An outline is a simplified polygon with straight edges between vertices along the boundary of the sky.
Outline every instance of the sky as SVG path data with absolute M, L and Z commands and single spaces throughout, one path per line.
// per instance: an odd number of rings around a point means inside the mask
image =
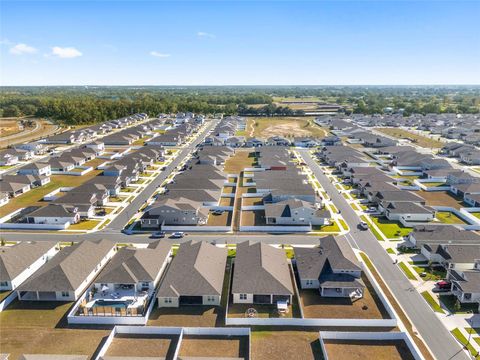
M 0 85 L 20 86 L 25 85 L 368 85 L 435 84 L 480 84 L 480 1 L 341 1 L 192 1 L 43 1 L 0 1 Z

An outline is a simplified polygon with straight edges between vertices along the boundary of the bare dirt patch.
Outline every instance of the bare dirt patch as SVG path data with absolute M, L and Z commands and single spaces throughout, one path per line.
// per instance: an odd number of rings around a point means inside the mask
M 434 191 L 430 192 L 424 191 L 419 191 L 418 194 L 426 200 L 426 205 L 431 206 L 447 206 L 459 209 L 462 207 L 463 200 L 459 197 L 456 197 L 448 192 L 444 191 Z
M 322 138 L 328 135 L 328 131 L 315 124 L 312 117 L 270 117 L 266 118 L 260 117 L 248 118 L 247 132 L 250 137 L 256 137 L 267 138 L 273 136 L 280 136 L 289 138 L 292 137 L 307 137 L 311 136 L 315 137 Z
M 183 337 L 179 353 L 179 357 L 205 357 L 203 358 L 217 357 L 226 358 L 230 357 L 237 358 L 248 358 L 248 337 L 243 336 L 232 336 L 228 337 L 224 336 L 196 336 L 188 335 Z
M 383 359 L 388 360 L 413 360 L 414 358 L 407 345 L 404 341 L 372 341 L 338 340 L 326 340 L 324 341 L 327 354 L 329 359 L 337 360 Z
M 19 126 L 19 122 L 16 120 L 14 120 L 0 119 L 0 136 L 2 137 L 9 136 L 13 134 L 15 134 L 21 131 Z
M 173 335 L 169 336 L 168 335 L 128 334 L 117 334 L 114 338 L 106 354 L 108 356 L 115 356 L 158 357 L 171 358 L 173 355 L 178 341 L 178 337 Z

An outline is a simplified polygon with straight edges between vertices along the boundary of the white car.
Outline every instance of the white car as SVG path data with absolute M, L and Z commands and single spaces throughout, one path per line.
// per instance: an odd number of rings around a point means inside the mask
M 185 235 L 185 233 L 183 232 L 173 232 L 170 237 L 171 238 L 183 238 Z

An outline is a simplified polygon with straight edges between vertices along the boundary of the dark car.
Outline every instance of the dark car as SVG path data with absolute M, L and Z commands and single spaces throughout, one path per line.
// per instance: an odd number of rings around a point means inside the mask
M 166 236 L 166 232 L 164 231 L 158 231 L 153 233 L 152 232 L 151 238 L 164 238 Z

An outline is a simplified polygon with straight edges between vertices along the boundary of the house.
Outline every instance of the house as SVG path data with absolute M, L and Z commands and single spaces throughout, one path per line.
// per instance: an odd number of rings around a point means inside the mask
M 69 194 L 73 194 L 78 193 L 84 195 L 78 195 L 87 197 L 93 195 L 95 196 L 96 200 L 92 205 L 97 206 L 104 206 L 109 200 L 110 193 L 107 187 L 102 184 L 86 183 L 69 191 Z
M 94 193 L 72 192 L 67 192 L 66 194 L 58 198 L 53 201 L 54 204 L 60 204 L 72 208 L 76 208 L 78 213 L 81 218 L 90 218 L 94 216 L 95 212 L 95 207 L 98 201 L 99 201 Z M 104 202 L 104 198 L 100 199 L 101 204 Z M 106 196 L 106 194 L 102 194 L 102 196 Z
M 294 293 L 291 275 L 286 255 L 284 250 L 279 248 L 275 248 L 267 244 L 260 242 L 255 243 L 247 241 L 237 245 L 236 255 L 233 270 L 233 276 L 231 290 L 233 297 L 233 303 L 262 304 L 276 304 L 279 302 L 292 304 L 292 297 Z
M 0 153 L 0 166 L 12 166 L 18 163 L 19 161 L 19 157 L 8 152 L 4 152 Z
M 468 184 L 464 183 L 465 184 L 452 184 L 449 191 L 458 196 L 465 197 L 465 195 L 474 194 L 480 194 L 480 183 L 472 183 Z
M 320 245 L 313 248 L 296 247 L 294 250 L 296 267 L 300 281 L 300 285 L 302 289 L 318 289 L 321 296 L 328 297 L 342 297 L 357 298 L 362 297 L 365 286 L 361 278 L 362 272 L 362 268 L 353 251 L 344 237 L 338 237 L 328 236 L 320 239 Z
M 147 248 L 125 247 L 120 248 L 112 259 L 102 270 L 98 275 L 94 282 L 94 287 L 98 293 L 114 292 L 120 289 L 128 289 L 132 290 L 134 294 L 146 291 L 154 291 L 158 284 L 163 272 L 167 266 L 169 258 L 171 254 L 171 245 L 166 241 L 156 241 L 149 244 Z
M 22 166 L 19 170 L 18 168 L 18 173 L 22 175 L 28 175 L 43 176 L 47 177 L 51 176 L 51 167 L 49 163 L 35 162 Z
M 203 241 L 193 241 L 193 240 L 180 245 L 177 253 L 173 259 L 165 276 L 158 290 L 157 297 L 159 307 L 177 307 L 185 305 L 195 305 L 216 306 L 220 305 L 227 258 L 227 248 L 220 248 Z
M 95 176 L 85 184 L 103 185 L 108 191 L 109 192 L 109 196 L 117 196 L 121 189 L 122 179 L 118 176 Z
M 314 147 L 318 145 L 318 143 L 315 139 L 311 138 L 299 137 L 295 137 L 293 143 L 294 146 L 296 147 L 309 148 Z
M 464 197 L 464 202 L 468 204 L 473 207 L 480 207 L 480 194 L 465 194 Z
M 327 136 L 321 140 L 321 145 L 324 146 L 333 146 L 340 145 L 342 144 L 341 139 L 337 136 Z
M 22 182 L 20 182 L 14 179 L 10 180 L 4 180 L 0 181 L 0 192 L 8 194 L 9 197 L 16 197 L 25 193 L 29 191 L 31 188 L 30 184 L 26 184 Z
M 431 246 L 445 244 L 473 244 L 480 245 L 480 235 L 475 232 L 458 228 L 452 225 L 439 225 L 418 225 L 413 227 L 413 231 L 408 236 L 408 241 L 418 248 L 421 248 L 425 243 Z
M 480 301 L 480 260 L 477 259 L 473 268 L 472 269 L 464 270 L 450 269 L 448 275 L 448 280 L 450 280 L 452 284 L 451 293 L 455 295 L 460 303 L 465 303 L 478 304 Z
M 267 225 L 295 225 L 299 226 L 322 225 L 328 223 L 331 216 L 330 212 L 324 208 L 315 208 L 313 204 L 309 202 L 297 199 L 289 199 L 278 202 L 266 204 L 265 207 L 265 217 Z
M 85 240 L 70 246 L 65 246 L 62 250 L 17 288 L 18 299 L 22 301 L 24 300 L 43 301 L 76 301 L 95 277 L 116 252 L 116 248 L 113 242 L 107 240 L 93 241 Z
M 75 163 L 73 161 L 66 158 L 60 157 L 53 158 L 49 159 L 49 164 L 51 168 L 51 171 L 55 174 L 63 173 L 72 171 L 75 167 Z
M 46 148 L 42 143 L 38 142 L 30 142 L 32 143 L 27 143 L 16 145 L 15 146 L 16 149 L 20 149 L 32 151 L 33 153 L 37 155 L 41 155 L 45 153 L 46 152 Z
M 0 151 L 0 159 L 4 159 L 9 156 L 18 158 L 18 161 L 27 161 L 33 158 L 34 154 L 34 152 L 30 150 L 14 148 L 9 148 L 4 150 Z
M 52 257 L 58 252 L 58 243 L 55 241 L 41 241 L 35 242 L 21 241 L 12 246 L 0 246 L 0 291 L 9 291 L 14 290 Z
M 266 142 L 266 145 L 271 146 L 290 146 L 290 144 L 291 144 L 289 140 L 283 137 L 279 136 L 272 136 L 274 137 L 269 137 Z
M 448 244 L 434 245 L 424 244 L 421 248 L 421 253 L 431 262 L 439 263 L 447 269 L 465 270 L 472 269 L 475 265 L 476 260 L 480 259 L 480 245 Z
M 172 198 L 167 195 L 159 198 L 146 211 L 144 215 L 141 219 L 141 224 L 142 228 L 160 228 L 164 225 L 196 225 L 205 221 L 208 216 L 208 209 L 202 209 L 202 204 L 184 197 Z
M 245 141 L 245 146 L 248 147 L 260 147 L 264 145 L 264 141 L 260 139 L 254 138 L 250 138 Z
M 29 213 L 26 217 L 26 223 L 39 224 L 62 225 L 68 224 L 69 225 L 77 223 L 80 221 L 80 215 L 77 208 L 73 206 L 69 206 L 62 204 L 48 204 L 47 206 L 41 207 Z
M 433 221 L 435 217 L 435 210 L 432 208 L 418 203 L 412 202 L 391 202 L 386 205 L 385 210 L 385 217 L 390 220 L 394 221 L 398 221 L 402 220 L 410 222 L 426 222 Z

